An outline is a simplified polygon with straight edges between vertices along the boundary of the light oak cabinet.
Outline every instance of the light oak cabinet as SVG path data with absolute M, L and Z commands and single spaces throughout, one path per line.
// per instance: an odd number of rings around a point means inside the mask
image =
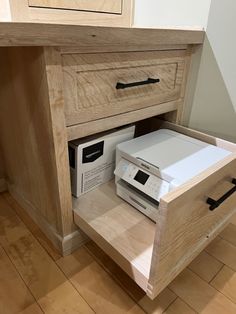
M 133 18 L 133 0 L 69 0 L 11 0 L 1 0 L 0 21 L 25 22 L 57 23 L 63 24 L 107 26 L 131 27 Z
M 91 28 L 82 27 L 81 46 L 59 45 L 56 38 L 52 47 L 13 47 L 0 49 L 1 86 L 0 93 L 1 112 L 0 119 L 0 141 L 6 167 L 6 178 L 9 191 L 31 216 L 62 254 L 68 254 L 90 238 L 94 241 L 153 299 L 212 241 L 227 224 L 236 210 L 235 180 L 236 176 L 236 145 L 184 127 L 180 125 L 185 103 L 184 98 L 189 65 L 192 52 L 192 44 L 203 43 L 197 32 L 184 32 L 183 38 L 180 31 L 128 30 L 103 29 L 98 31 L 94 27 L 91 37 Z M 163 197 L 160 202 L 156 224 L 124 201 L 116 196 L 114 182 L 109 182 L 75 200 L 71 195 L 68 153 L 68 140 L 79 138 L 130 123 L 136 123 L 138 133 L 143 134 L 163 127 L 171 129 L 226 149 L 232 152 L 229 156 Z M 214 210 L 206 203 L 209 197 L 217 201 Z M 109 34 L 110 41 L 115 40 L 115 45 L 103 45 Z M 155 46 L 151 39 L 159 37 Z M 167 34 L 172 38 L 173 44 L 170 44 Z M 95 41 L 96 45 L 91 45 L 91 38 Z M 127 45 L 127 37 L 132 44 Z M 59 29 L 55 28 L 53 34 Z
M 95 0 L 97 1 L 89 0 L 69 0 L 71 1 L 65 0 L 28 0 L 29 6 L 29 7 L 59 9 L 75 10 L 80 11 L 87 11 L 104 13 L 121 14 L 122 14 L 122 0 Z

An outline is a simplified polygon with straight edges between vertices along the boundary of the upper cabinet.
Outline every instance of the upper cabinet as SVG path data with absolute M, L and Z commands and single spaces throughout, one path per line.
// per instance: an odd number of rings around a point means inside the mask
M 46 8 L 57 9 L 62 9 L 83 11 L 98 12 L 103 13 L 122 14 L 122 0 L 98 0 L 94 1 L 88 0 L 73 0 L 69 1 L 65 0 L 28 0 L 29 6 L 30 7 Z
M 129 27 L 132 25 L 133 9 L 133 0 L 69 0 L 20 0 L 0 0 L 1 5 L 0 12 L 0 21 L 25 22 L 33 22 L 52 23 L 82 25 L 109 26 Z
M 34 22 L 78 25 L 86 25 L 116 27 L 142 27 L 161 28 L 202 29 L 206 28 L 211 0 L 152 0 L 147 1 L 141 0 L 0 0 L 0 21 L 27 22 Z

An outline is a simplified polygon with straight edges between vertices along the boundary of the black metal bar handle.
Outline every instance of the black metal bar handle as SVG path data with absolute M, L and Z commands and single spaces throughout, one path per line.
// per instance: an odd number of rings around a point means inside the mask
M 219 207 L 220 205 L 234 193 L 236 192 L 236 180 L 234 177 L 232 180 L 232 184 L 234 184 L 234 187 L 233 187 L 220 198 L 217 200 L 215 200 L 209 197 L 207 200 L 207 204 L 209 204 L 210 205 L 209 210 L 212 211 Z
M 160 79 L 148 78 L 147 80 L 143 81 L 136 82 L 130 83 L 125 83 L 117 82 L 116 89 L 124 89 L 132 87 L 144 85 L 151 84 L 159 83 L 160 81 Z

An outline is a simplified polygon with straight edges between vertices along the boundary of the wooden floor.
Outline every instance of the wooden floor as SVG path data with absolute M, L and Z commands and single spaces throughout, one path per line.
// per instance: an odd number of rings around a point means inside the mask
M 91 242 L 71 255 L 63 258 L 53 249 L 37 227 L 7 193 L 2 193 L 0 197 L 0 314 L 17 313 L 27 314 L 48 313 L 98 313 L 105 314 L 128 313 L 132 314 L 139 313 L 157 313 L 180 314 L 202 313 L 217 314 L 236 314 L 236 218 L 212 244 L 196 258 L 194 262 L 186 269 L 153 301 L 149 300 L 138 286 L 134 284 L 132 280 Z

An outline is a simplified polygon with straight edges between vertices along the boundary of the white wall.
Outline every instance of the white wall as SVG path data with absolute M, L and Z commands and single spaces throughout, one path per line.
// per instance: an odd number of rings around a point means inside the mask
M 236 22 L 236 0 L 165 0 L 135 0 L 135 5 L 134 26 L 141 27 L 153 27 L 202 28 L 206 29 L 206 39 L 202 50 L 198 50 L 193 58 L 194 60 L 190 74 L 191 78 L 187 91 L 187 99 L 184 123 L 193 128 L 231 140 L 236 142 L 236 42 L 235 38 Z
M 3 22 L 7 22 L 11 21 L 11 17 L 10 8 L 9 0 L 0 0 L 0 21 Z
M 234 33 L 236 29 L 236 0 L 212 0 L 208 22 L 207 31 L 207 35 L 203 49 L 199 72 L 197 80 L 196 88 L 192 103 L 189 103 L 190 113 L 188 122 L 189 126 L 236 142 L 236 42 Z
M 134 26 L 141 27 L 161 27 L 194 28 L 192 27 L 199 29 L 206 28 L 210 4 L 211 0 L 145 0 L 135 0 Z

